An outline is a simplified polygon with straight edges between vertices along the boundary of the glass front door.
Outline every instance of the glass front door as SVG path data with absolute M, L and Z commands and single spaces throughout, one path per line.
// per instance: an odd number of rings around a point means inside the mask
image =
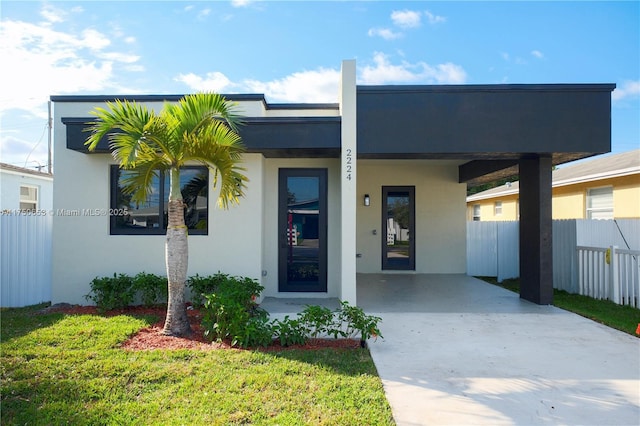
M 402 187 L 386 186 L 382 190 L 383 209 L 382 214 L 383 221 L 382 226 L 382 270 L 415 270 L 415 187 L 411 186 Z
M 327 231 L 327 169 L 280 169 L 279 182 L 279 292 L 327 292 L 327 273 L 326 269 L 327 257 L 326 239 Z

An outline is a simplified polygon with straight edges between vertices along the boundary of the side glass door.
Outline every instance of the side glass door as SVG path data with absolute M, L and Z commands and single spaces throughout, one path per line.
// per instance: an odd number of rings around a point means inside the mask
M 278 220 L 279 246 L 279 292 L 327 292 L 327 169 L 279 169 L 279 216 Z
M 415 186 L 383 186 L 382 191 L 382 216 L 383 220 L 382 227 L 382 270 L 415 270 Z

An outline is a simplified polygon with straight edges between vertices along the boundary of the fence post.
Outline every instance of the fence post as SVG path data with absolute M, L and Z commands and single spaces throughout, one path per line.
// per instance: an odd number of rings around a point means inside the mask
M 620 297 L 619 274 L 618 271 L 618 261 L 616 251 L 618 247 L 616 246 L 610 246 L 609 249 L 610 256 L 609 269 L 610 284 L 609 295 L 609 299 L 618 304 L 621 304 Z

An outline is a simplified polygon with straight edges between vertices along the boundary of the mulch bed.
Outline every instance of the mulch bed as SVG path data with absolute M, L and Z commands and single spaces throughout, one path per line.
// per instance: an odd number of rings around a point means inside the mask
M 216 350 L 226 349 L 241 350 L 233 347 L 227 342 L 209 342 L 204 336 L 204 331 L 201 325 L 202 314 L 199 310 L 189 307 L 187 311 L 192 331 L 191 335 L 186 337 L 167 336 L 162 334 L 166 313 L 166 306 L 160 306 L 152 307 L 136 306 L 99 313 L 95 306 L 88 306 L 62 304 L 51 306 L 42 310 L 41 313 L 60 312 L 73 315 L 102 315 L 106 316 L 127 315 L 132 315 L 136 316 L 149 315 L 157 317 L 158 321 L 150 326 L 141 329 L 121 345 L 122 349 L 134 351 L 140 350 L 169 349 Z M 354 339 L 311 339 L 304 345 L 294 345 L 283 347 L 276 340 L 271 346 L 249 349 L 271 352 L 296 349 L 315 350 L 327 348 L 350 349 L 356 349 L 360 347 L 359 341 Z

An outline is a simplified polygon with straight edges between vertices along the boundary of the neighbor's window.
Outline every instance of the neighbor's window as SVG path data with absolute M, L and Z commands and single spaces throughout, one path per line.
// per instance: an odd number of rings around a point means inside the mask
M 131 200 L 131 196 L 122 192 L 123 180 L 129 172 L 121 169 L 117 166 L 111 166 L 111 207 L 114 213 L 110 218 L 110 231 L 112 235 L 148 234 L 155 235 L 164 235 L 166 232 L 168 216 L 169 174 L 159 171 L 152 181 L 152 189 L 144 203 L 137 203 Z M 204 167 L 195 167 L 190 166 L 180 169 L 181 190 L 185 205 L 185 223 L 189 230 L 189 235 L 206 235 L 208 231 L 208 169 Z
M 501 216 L 502 214 L 502 201 L 496 201 L 494 204 L 494 215 L 497 216 Z
M 21 210 L 37 210 L 38 206 L 38 188 L 34 186 L 20 186 L 20 201 L 19 205 Z
M 613 188 L 610 186 L 607 187 L 593 188 L 587 190 L 587 194 L 586 215 L 588 219 L 613 219 Z
M 473 221 L 480 221 L 481 219 L 480 211 L 480 206 L 479 204 L 475 204 L 473 207 Z

